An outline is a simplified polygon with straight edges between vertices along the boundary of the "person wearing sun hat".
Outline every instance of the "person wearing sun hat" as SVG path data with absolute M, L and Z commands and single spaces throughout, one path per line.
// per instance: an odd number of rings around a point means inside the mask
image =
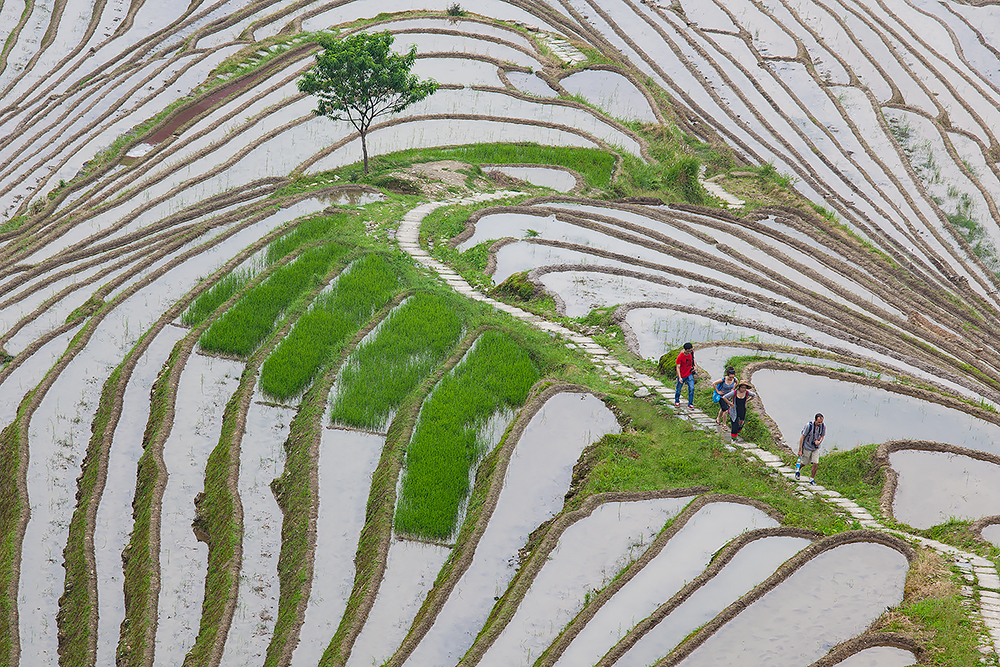
M 745 425 L 746 415 L 746 408 L 748 399 L 756 398 L 756 394 L 752 385 L 748 382 L 744 381 L 740 381 L 735 388 L 723 397 L 729 405 L 729 413 L 731 424 L 731 437 L 733 441 L 736 441 L 738 435 Z

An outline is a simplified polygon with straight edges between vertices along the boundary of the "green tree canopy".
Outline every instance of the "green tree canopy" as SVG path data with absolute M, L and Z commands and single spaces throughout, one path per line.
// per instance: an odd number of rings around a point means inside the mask
M 406 55 L 395 54 L 390 48 L 395 38 L 387 31 L 377 33 L 358 33 L 342 40 L 330 38 L 321 41 L 324 51 L 318 54 L 316 65 L 299 80 L 298 87 L 301 92 L 315 95 L 318 99 L 318 106 L 314 113 L 336 120 L 348 120 L 361 136 L 365 173 L 369 173 L 369 166 L 366 135 L 374 120 L 379 116 L 397 113 L 436 91 L 439 84 L 430 79 L 422 81 L 410 73 L 416 57 L 415 45 Z

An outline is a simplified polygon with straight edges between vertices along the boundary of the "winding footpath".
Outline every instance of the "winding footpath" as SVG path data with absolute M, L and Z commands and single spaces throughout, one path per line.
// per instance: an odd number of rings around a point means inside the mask
M 974 617 L 978 617 L 987 631 L 981 638 L 980 651 L 985 655 L 994 654 L 1000 657 L 1000 576 L 992 561 L 944 543 L 888 528 L 877 520 L 865 509 L 835 491 L 794 479 L 794 470 L 784 464 L 779 456 L 740 439 L 733 445 L 723 443 L 729 449 L 739 448 L 748 461 L 759 464 L 791 481 L 797 493 L 803 496 L 818 496 L 865 528 L 881 530 L 935 551 L 954 563 L 967 583 L 959 589 Z M 474 289 L 454 270 L 430 256 L 419 244 L 420 223 L 429 213 L 443 206 L 460 206 L 506 198 L 523 193 L 505 190 L 421 204 L 404 215 L 396 234 L 398 246 L 425 268 L 436 273 L 445 283 L 464 296 L 486 303 L 544 331 L 562 338 L 568 348 L 581 350 L 614 381 L 630 384 L 637 387 L 636 396 L 646 396 L 655 393 L 672 403 L 674 390 L 656 379 L 636 371 L 616 358 L 606 349 L 590 338 L 524 310 L 491 298 Z M 717 426 L 714 418 L 696 409 L 676 409 L 675 414 L 700 429 L 716 432 Z M 792 450 L 785 441 L 779 440 L 776 445 Z

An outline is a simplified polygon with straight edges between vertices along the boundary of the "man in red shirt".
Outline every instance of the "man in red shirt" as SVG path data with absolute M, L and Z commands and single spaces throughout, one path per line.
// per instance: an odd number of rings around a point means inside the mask
M 675 393 L 675 407 L 680 407 L 681 390 L 683 384 L 687 384 L 688 388 L 688 408 L 693 410 L 694 375 L 694 371 L 696 367 L 694 356 L 692 343 L 688 342 L 684 344 L 683 349 L 678 355 L 676 361 L 676 367 L 677 379 Z

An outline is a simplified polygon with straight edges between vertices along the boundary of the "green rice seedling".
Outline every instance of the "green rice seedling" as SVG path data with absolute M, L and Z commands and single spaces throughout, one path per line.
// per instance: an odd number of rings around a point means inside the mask
M 253 272 L 248 270 L 234 272 L 228 275 L 200 295 L 196 300 L 183 314 L 181 318 L 182 324 L 189 326 L 196 326 L 247 284 L 253 278 Z
M 332 263 L 344 254 L 345 248 L 338 244 L 329 244 L 305 251 L 300 258 L 276 270 L 272 276 L 249 292 L 210 327 L 199 341 L 204 350 L 246 357 L 252 353 L 270 333 L 278 316 L 304 291 L 317 280 L 328 272 Z
M 381 255 L 369 255 L 354 263 L 338 280 L 331 291 L 320 296 L 309 311 L 300 318 L 293 329 L 263 364 L 260 381 L 261 390 L 271 397 L 285 399 L 298 395 L 311 383 L 318 370 L 337 346 L 370 319 L 373 313 L 384 306 L 398 289 L 400 282 L 399 272 Z
M 531 388 L 539 378 L 538 370 L 526 351 L 506 335 L 492 330 L 483 334 L 459 365 L 441 381 L 424 403 L 406 455 L 406 465 L 395 521 L 396 529 L 400 532 L 438 540 L 446 539 L 453 534 L 461 506 L 469 492 L 470 470 L 485 453 L 481 431 L 497 410 L 512 409 L 524 403 Z
M 387 319 L 372 341 L 358 348 L 343 369 L 331 411 L 332 421 L 372 430 L 383 430 L 392 413 L 409 393 L 446 357 L 461 335 L 462 321 L 443 297 L 420 293 L 409 299 Z
M 342 213 L 334 215 L 319 215 L 306 218 L 291 231 L 269 243 L 265 256 L 265 264 L 270 265 L 309 242 L 323 238 L 354 215 L 350 213 Z

